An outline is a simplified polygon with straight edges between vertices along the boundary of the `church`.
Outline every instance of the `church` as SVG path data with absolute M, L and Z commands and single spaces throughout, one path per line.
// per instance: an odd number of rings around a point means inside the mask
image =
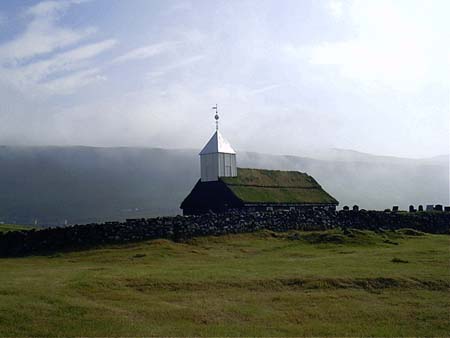
M 296 171 L 288 171 L 242 168 L 237 167 L 236 153 L 231 145 L 220 132 L 218 126 L 217 105 L 212 109 L 216 109 L 216 131 L 200 153 L 200 178 L 192 190 L 180 205 L 184 215 L 192 215 L 210 212 L 220 213 L 232 210 L 238 210 L 251 212 L 262 211 L 303 209 L 322 209 L 335 210 L 339 202 L 320 186 L 314 178 L 304 173 Z

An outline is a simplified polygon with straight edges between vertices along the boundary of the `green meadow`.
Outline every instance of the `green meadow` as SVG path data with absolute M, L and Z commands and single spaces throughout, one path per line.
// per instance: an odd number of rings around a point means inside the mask
M 0 233 L 3 233 L 11 231 L 28 230 L 32 229 L 34 228 L 30 226 L 26 226 L 11 224 L 0 224 Z
M 343 231 L 274 233 L 269 231 L 247 234 L 199 238 L 183 243 L 159 240 L 44 256 L 0 259 L 0 336 L 448 336 L 450 332 L 450 315 L 449 236 L 424 234 L 405 229 L 395 232 Z

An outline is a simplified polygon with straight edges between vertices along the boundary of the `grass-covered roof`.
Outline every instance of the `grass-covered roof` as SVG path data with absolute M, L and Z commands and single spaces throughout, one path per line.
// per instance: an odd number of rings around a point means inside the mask
M 296 171 L 286 171 L 257 169 L 237 168 L 237 177 L 222 177 L 221 180 L 232 190 L 235 195 L 245 203 L 293 203 L 316 204 L 337 204 L 338 202 L 330 195 L 309 175 Z

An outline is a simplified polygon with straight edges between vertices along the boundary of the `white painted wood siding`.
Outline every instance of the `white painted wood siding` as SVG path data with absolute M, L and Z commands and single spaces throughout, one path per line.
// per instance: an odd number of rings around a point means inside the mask
M 233 177 L 237 176 L 236 155 L 227 153 L 212 153 L 208 154 L 200 155 L 201 167 L 201 182 L 213 181 L 217 181 L 219 177 Z

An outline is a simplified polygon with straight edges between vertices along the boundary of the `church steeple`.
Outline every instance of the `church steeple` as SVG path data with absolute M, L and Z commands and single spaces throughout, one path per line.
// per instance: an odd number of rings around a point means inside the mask
M 229 142 L 223 137 L 219 130 L 218 125 L 219 116 L 218 114 L 217 105 L 212 109 L 216 109 L 216 113 L 214 117 L 216 122 L 216 131 L 200 153 L 201 171 L 201 182 L 212 181 L 217 181 L 219 177 L 233 177 L 237 176 L 236 157 L 236 153 Z

